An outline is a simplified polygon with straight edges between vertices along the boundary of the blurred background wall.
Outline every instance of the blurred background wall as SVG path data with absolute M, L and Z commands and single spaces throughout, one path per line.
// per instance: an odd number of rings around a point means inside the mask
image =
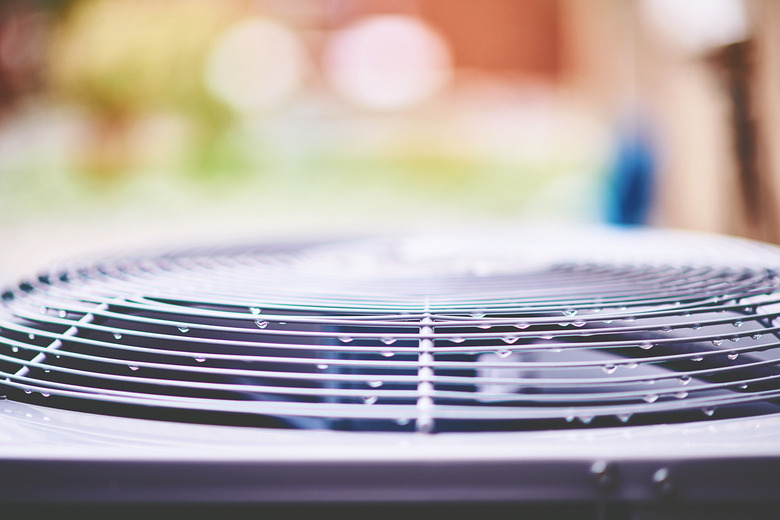
M 474 3 L 436 0 L 5 0 L 0 6 L 0 237 L 3 253 L 0 267 L 7 273 L 78 253 L 109 248 L 170 244 L 173 239 L 211 241 L 266 235 L 306 235 L 535 222 L 646 225 L 728 233 L 777 242 L 780 189 L 780 7 L 771 0 L 489 0 Z

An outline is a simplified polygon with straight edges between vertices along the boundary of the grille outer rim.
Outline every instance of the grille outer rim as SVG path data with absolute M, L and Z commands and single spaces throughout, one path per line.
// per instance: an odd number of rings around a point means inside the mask
M 493 387 L 532 386 L 534 378 L 517 375 L 542 369 L 521 356 L 550 353 L 558 347 L 566 351 L 618 348 L 611 341 L 588 343 L 586 334 L 654 333 L 653 348 L 737 339 L 729 350 L 697 350 L 654 358 L 625 358 L 609 365 L 622 372 L 632 364 L 654 365 L 679 361 L 677 358 L 702 356 L 708 360 L 736 353 L 744 358 L 764 350 L 772 351 L 777 345 L 767 339 L 778 331 L 769 321 L 775 317 L 778 280 L 773 267 L 593 263 L 554 265 L 552 269 L 520 278 L 537 284 L 534 290 L 502 291 L 503 285 L 518 278 L 504 273 L 497 277 L 452 277 L 450 274 L 432 284 L 431 277 L 379 280 L 369 290 L 334 295 L 331 283 L 318 287 L 308 305 L 297 309 L 288 295 L 291 281 L 298 290 L 312 280 L 311 273 L 296 281 L 294 268 L 301 257 L 309 261 L 311 245 L 279 248 L 204 250 L 135 259 L 108 260 L 39 277 L 37 282 L 24 282 L 5 299 L 0 327 L 3 327 L 2 346 L 34 356 L 29 359 L 0 352 L 0 362 L 17 363 L 27 359 L 19 372 L 3 371 L 4 386 L 15 400 L 46 403 L 36 396 L 27 399 L 21 394 L 27 390 L 61 397 L 83 397 L 82 390 L 39 377 L 29 378 L 29 371 L 66 372 L 62 366 L 40 362 L 53 354 L 66 358 L 78 355 L 71 345 L 113 348 L 128 358 L 127 340 L 144 334 L 132 329 L 106 328 L 94 321 L 117 319 L 111 308 L 149 309 L 150 302 L 167 302 L 153 311 L 194 318 L 212 319 L 215 307 L 232 309 L 220 314 L 230 325 L 154 319 L 141 315 L 148 325 L 186 328 L 156 336 L 173 344 L 189 343 L 164 355 L 188 360 L 188 365 L 111 357 L 95 362 L 139 367 L 138 374 L 149 370 L 170 370 L 209 376 L 207 366 L 212 361 L 237 361 L 237 355 L 186 350 L 194 344 L 211 347 L 229 342 L 195 334 L 218 331 L 274 339 L 250 342 L 251 347 L 283 351 L 279 363 L 300 368 L 315 361 L 349 370 L 387 368 L 391 364 L 409 373 L 320 373 L 289 368 L 276 378 L 314 380 L 331 386 L 303 387 L 308 392 L 348 402 L 214 400 L 211 408 L 228 408 L 239 413 L 396 421 L 403 432 L 415 424 L 418 431 L 434 428 L 423 425 L 431 421 L 563 419 L 590 425 L 590 417 L 617 417 L 679 409 L 708 409 L 735 403 L 764 403 L 780 396 L 774 369 L 777 360 L 763 358 L 731 367 L 723 364 L 703 369 L 704 374 L 758 371 L 745 381 L 741 379 L 630 392 L 625 405 L 599 405 L 609 393 L 569 394 L 574 405 L 539 406 L 540 396 L 499 390 L 498 395 L 478 398 L 522 403 L 518 407 L 475 404 L 470 392 L 442 390 L 441 386 L 465 385 L 473 379 L 477 394 L 485 394 L 485 384 Z M 214 285 L 224 300 L 224 287 L 240 287 L 241 274 L 261 266 L 260 274 L 271 277 L 281 274 L 261 303 L 238 292 L 244 311 L 237 313 L 235 301 L 208 301 L 214 290 L 208 288 L 193 300 L 160 289 L 160 285 L 186 282 L 191 274 L 196 280 L 210 282 L 203 274 L 223 270 Z M 693 322 L 708 327 L 734 326 L 734 333 L 662 337 L 667 327 L 657 320 L 681 313 L 708 319 L 672 323 L 673 331 L 687 330 Z M 198 399 L 173 399 L 153 393 L 125 403 L 186 409 L 198 407 Z M 632 286 L 656 290 L 619 302 L 625 305 L 612 313 L 595 312 L 596 296 L 610 304 Z M 476 370 L 513 371 L 511 377 L 441 375 L 447 371 L 459 371 L 459 362 Z M 462 356 L 509 352 L 510 361 L 447 361 Z M 642 378 L 656 382 L 703 374 L 700 369 Z M 29 334 L 53 340 L 31 351 L 24 340 L 9 335 Z M 705 391 L 734 390 L 742 384 L 763 385 L 766 389 L 710 396 Z M 125 341 L 83 338 L 85 330 L 94 336 L 114 330 Z M 404 333 L 395 333 L 391 344 L 380 344 L 389 334 L 370 329 L 378 324 Z M 141 379 L 144 385 L 178 386 L 135 377 L 135 370 L 113 379 Z M 545 296 L 544 284 L 559 276 L 567 282 L 551 289 L 552 296 Z M 562 302 L 559 294 L 572 280 L 582 283 Z M 211 370 L 225 376 L 225 371 L 254 377 L 258 375 L 245 369 Z M 633 336 L 620 340 L 624 349 L 641 347 Z M 540 346 L 537 341 L 555 327 L 553 343 Z M 602 362 L 568 362 L 569 369 L 582 369 Z M 582 387 L 601 380 L 620 381 L 612 376 L 578 381 Z M 46 311 L 36 318 L 30 311 L 45 302 Z M 736 327 L 736 308 L 749 309 Z M 547 370 L 565 370 L 567 367 L 547 361 Z M 615 291 L 593 295 L 593 285 Z M 316 309 L 334 311 L 336 316 L 314 315 Z M 441 287 L 457 281 L 458 289 L 442 292 Z M 285 330 L 282 326 L 321 328 L 317 330 Z M 686 283 L 674 285 L 675 276 L 686 274 Z M 33 329 L 30 324 L 38 322 L 53 330 Z M 604 325 L 605 320 L 622 323 L 622 328 Z M 394 360 L 382 359 L 382 353 L 394 352 Z M 187 306 L 170 305 L 178 296 Z M 462 337 L 470 344 L 462 347 L 454 340 Z M 539 394 L 554 403 L 555 394 Z M 210 383 L 212 390 L 229 383 Z M 406 384 L 409 388 L 398 390 L 390 387 Z M 84 310 L 84 304 L 94 305 L 94 311 Z M 375 380 L 382 388 L 368 389 Z M 759 332 L 765 340 L 751 340 Z M 473 299 L 465 306 L 462 295 Z M 705 397 L 688 397 L 694 391 Z M 718 319 L 716 313 L 732 313 Z

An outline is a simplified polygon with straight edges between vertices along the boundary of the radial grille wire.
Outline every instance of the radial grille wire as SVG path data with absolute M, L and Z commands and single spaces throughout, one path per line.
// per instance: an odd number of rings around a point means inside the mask
M 599 243 L 571 244 L 534 262 L 527 262 L 528 240 L 514 251 L 479 240 L 480 258 L 474 259 L 472 245 L 459 239 L 439 254 L 419 256 L 404 239 L 323 244 L 308 243 L 197 250 L 140 257 L 125 257 L 59 268 L 5 291 L 0 309 L 0 386 L 10 399 L 111 414 L 277 427 L 407 431 L 523 430 L 669 422 L 776 413 L 780 392 L 777 253 L 773 248 L 722 238 L 696 238 L 696 254 L 729 251 L 729 261 L 712 262 L 681 253 L 665 237 L 644 237 L 633 246 L 622 237 L 605 242 L 614 258 L 582 258 L 583 250 L 603 251 Z M 656 252 L 664 248 L 667 259 L 636 260 L 636 244 Z M 536 246 L 549 253 L 549 243 Z

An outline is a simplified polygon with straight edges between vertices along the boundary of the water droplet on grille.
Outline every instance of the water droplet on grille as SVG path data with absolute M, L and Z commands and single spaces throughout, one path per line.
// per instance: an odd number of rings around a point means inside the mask
M 433 432 L 434 423 L 432 417 L 421 417 L 416 420 L 415 427 L 416 431 L 420 433 L 427 434 Z

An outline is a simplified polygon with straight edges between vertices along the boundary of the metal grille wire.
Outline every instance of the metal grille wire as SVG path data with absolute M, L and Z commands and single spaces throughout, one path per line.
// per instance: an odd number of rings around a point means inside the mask
M 611 262 L 598 258 L 599 243 L 590 243 L 595 261 L 581 260 L 582 244 L 569 245 L 537 262 L 519 261 L 501 247 L 475 262 L 460 262 L 471 247 L 459 237 L 455 254 L 408 256 L 408 242 L 295 243 L 187 251 L 140 257 L 123 257 L 61 268 L 5 291 L 0 309 L 0 385 L 10 399 L 111 414 L 277 427 L 430 432 L 484 430 L 512 430 L 612 426 L 776 413 L 780 391 L 777 318 L 780 311 L 774 249 L 718 238 L 699 239 L 692 249 L 709 253 L 739 249 L 738 262 L 694 262 L 670 248 L 667 240 L 640 240 L 647 249 L 666 247 L 668 261 L 617 258 Z M 608 243 L 624 249 L 632 247 L 622 238 Z

